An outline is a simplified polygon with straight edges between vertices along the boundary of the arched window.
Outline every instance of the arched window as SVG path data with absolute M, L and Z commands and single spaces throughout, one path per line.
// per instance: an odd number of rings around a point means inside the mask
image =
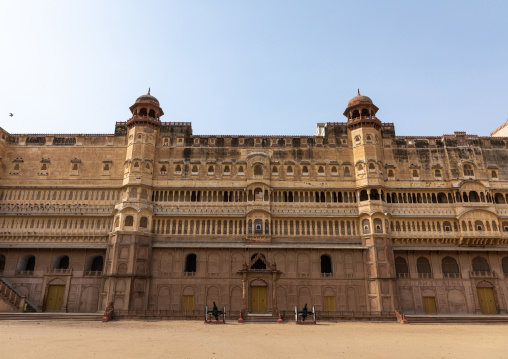
M 336 175 L 338 174 L 337 167 L 333 166 L 331 169 L 331 173 L 332 175 Z
M 431 273 L 431 268 L 429 260 L 425 257 L 419 257 L 417 260 L 417 270 L 419 274 L 419 277 L 424 278 L 429 278 Z
M 360 193 L 360 201 L 367 201 L 368 199 L 368 195 L 366 190 L 362 190 Z
M 266 263 L 262 260 L 264 259 L 266 260 L 264 255 L 261 253 L 256 253 L 251 256 L 251 261 L 252 261 L 257 257 L 259 258 L 251 265 L 251 269 L 264 270 L 266 269 Z
M 238 170 L 238 174 L 242 175 L 244 174 L 244 170 L 243 166 L 239 166 Z
M 413 170 L 412 173 L 413 178 L 418 178 L 419 176 L 418 172 L 417 170 Z
M 191 253 L 186 256 L 185 264 L 185 268 L 184 272 L 187 273 L 195 273 L 196 271 L 196 260 L 197 258 L 195 254 Z
M 127 226 L 133 226 L 133 216 L 131 215 L 129 215 L 125 217 L 124 225 Z
M 376 169 L 374 164 L 372 163 L 370 163 L 369 166 L 369 172 L 374 172 Z
M 447 256 L 442 259 L 442 271 L 444 275 L 445 278 L 458 278 L 459 274 L 459 267 L 456 260 L 453 257 Z
M 103 272 L 103 257 L 100 255 L 95 255 L 87 258 L 85 267 L 85 271 Z
M 293 170 L 292 166 L 288 166 L 287 168 L 287 172 L 286 170 L 287 174 L 293 175 L 291 174 L 293 174 Z
M 495 193 L 494 198 L 496 204 L 505 204 L 506 202 L 505 203 L 505 198 L 503 194 L 499 193 Z
M 309 171 L 308 172 L 308 168 L 307 166 L 303 166 L 302 170 L 302 174 L 304 175 L 308 175 Z
M 35 256 L 28 254 L 29 255 L 25 255 L 19 259 L 17 267 L 18 272 L 19 271 L 34 271 L 35 267 Z
M 494 170 L 492 170 L 491 173 L 491 177 L 494 178 L 498 178 L 497 172 Z
M 192 168 L 191 172 L 194 174 L 197 174 L 198 173 L 198 169 L 197 165 L 194 165 Z
M 502 265 L 503 273 L 506 275 L 508 275 L 508 257 L 504 257 L 502 260 Z
M 41 169 L 41 171 L 46 171 L 47 169 L 47 164 L 43 163 L 45 164 L 42 164 Z
M 2 254 L 0 254 L 0 272 L 3 272 L 5 267 L 5 261 L 6 259 L 4 255 Z
M 103 169 L 103 171 L 109 171 L 109 164 L 105 163 L 107 164 L 104 164 Z
M 325 254 L 323 255 L 321 255 L 321 272 L 323 276 L 331 276 L 331 275 L 333 272 L 332 261 L 330 256 Z
M 155 111 L 152 109 L 151 108 L 148 114 L 149 117 L 155 118 Z
M 463 166 L 464 176 L 474 176 L 474 172 L 473 168 L 470 164 L 466 164 Z
M 320 175 L 324 175 L 325 174 L 323 166 L 319 166 L 318 170 L 318 174 Z
M 142 116 L 146 116 L 147 114 L 147 109 L 145 108 L 141 108 L 139 112 L 139 115 Z
M 278 175 L 278 170 L 276 166 L 273 166 L 272 170 L 272 174 L 276 175 L 277 173 Z
M 133 167 L 136 168 L 140 167 L 139 166 L 139 162 L 136 161 L 136 163 L 135 161 Z M 77 170 L 77 167 L 76 168 Z
M 358 171 L 361 172 L 365 169 L 364 168 L 362 164 L 359 164 L 358 167 Z
M 409 271 L 408 270 L 408 266 L 406 260 L 402 257 L 396 257 L 395 260 L 395 265 L 396 273 L 398 278 L 407 278 L 408 276 Z
M 148 170 L 151 168 L 150 163 L 147 162 L 145 165 L 145 169 L 149 169 Z
M 69 267 L 69 257 L 66 255 L 62 255 L 55 257 L 52 262 L 51 269 L 68 269 Z
M 476 191 L 472 191 L 470 192 L 469 193 L 469 202 L 480 202 L 480 198 L 477 192 Z
M 388 170 L 388 177 L 393 178 L 394 177 L 394 173 L 393 170 L 389 169 L 391 170 Z
M 263 224 L 262 219 L 255 219 L 254 222 L 254 233 L 257 234 L 262 234 L 263 232 Z
M 436 178 L 440 178 L 441 176 L 441 171 L 438 169 L 436 169 L 435 172 L 435 176 Z
M 262 201 L 263 199 L 263 192 L 261 188 L 256 188 L 254 191 L 254 200 L 257 201 Z
M 489 264 L 485 258 L 478 256 L 474 258 L 473 257 L 472 263 L 473 271 L 478 272 L 489 272 L 490 270 Z
M 214 174 L 214 167 L 213 166 L 209 166 L 208 169 L 208 174 Z
M 263 167 L 259 164 L 258 164 L 254 166 L 254 175 L 257 176 L 262 176 L 263 174 Z
M 143 216 L 142 218 L 141 216 L 140 223 L 140 228 L 147 228 L 148 226 L 148 218 Z
M 230 173 L 230 167 L 226 165 L 224 168 L 224 174 L 225 174 L 229 175 Z
M 351 175 L 351 173 L 349 167 L 345 167 L 344 170 L 344 177 L 350 177 Z
M 176 165 L 175 168 L 175 173 L 180 174 L 182 171 L 182 169 L 180 165 Z

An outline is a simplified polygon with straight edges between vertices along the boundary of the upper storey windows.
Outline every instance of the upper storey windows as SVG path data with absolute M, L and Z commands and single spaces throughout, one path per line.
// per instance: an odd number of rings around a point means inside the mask
M 463 169 L 464 177 L 474 177 L 474 170 L 472 165 L 470 164 L 464 164 Z
M 253 171 L 254 176 L 263 176 L 263 166 L 259 164 L 256 164 L 254 167 L 254 173 Z

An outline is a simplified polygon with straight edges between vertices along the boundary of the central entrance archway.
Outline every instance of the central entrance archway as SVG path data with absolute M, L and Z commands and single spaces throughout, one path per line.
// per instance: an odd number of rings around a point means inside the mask
M 49 312 L 53 312 L 60 311 L 62 307 L 64 294 L 65 290 L 65 285 L 49 285 L 48 292 L 46 302 L 45 311 Z
M 249 291 L 249 313 L 266 313 L 268 309 L 267 304 L 267 285 L 264 281 L 258 280 L 254 280 L 251 284 Z

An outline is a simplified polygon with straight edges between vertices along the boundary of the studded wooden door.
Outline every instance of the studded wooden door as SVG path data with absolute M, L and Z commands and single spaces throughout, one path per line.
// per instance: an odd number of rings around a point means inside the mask
M 424 304 L 425 314 L 437 314 L 437 310 L 436 306 L 435 297 L 423 297 L 424 301 Z
M 255 286 L 250 288 L 250 300 L 249 313 L 267 313 L 267 286 Z
M 335 296 L 324 296 L 323 307 L 324 311 L 335 311 Z
M 492 288 L 478 288 L 478 295 L 482 314 L 497 314 L 497 310 L 495 300 L 494 293 Z
M 194 310 L 194 295 L 183 295 L 182 302 L 182 310 L 186 311 L 190 311 Z
M 65 290 L 65 285 L 49 285 L 48 292 L 47 296 L 46 301 L 45 311 L 51 312 L 60 311 L 63 303 L 63 299 Z

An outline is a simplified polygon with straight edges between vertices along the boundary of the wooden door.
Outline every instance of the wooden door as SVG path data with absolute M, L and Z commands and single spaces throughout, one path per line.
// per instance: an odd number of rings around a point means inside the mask
M 45 311 L 51 312 L 60 311 L 62 307 L 64 294 L 65 290 L 65 285 L 49 285 L 48 292 L 47 296 L 46 301 Z
M 250 287 L 250 300 L 249 313 L 267 313 L 267 286 L 260 286 L 258 287 Z
M 324 311 L 335 311 L 335 296 L 324 296 L 324 307 L 323 305 Z
M 427 314 L 437 314 L 437 310 L 436 306 L 435 297 L 423 297 L 424 301 L 424 306 L 426 315 Z
M 190 311 L 194 310 L 194 295 L 183 295 L 182 302 L 182 310 L 186 311 Z
M 495 300 L 494 293 L 492 288 L 477 288 L 480 305 L 482 313 L 483 314 L 497 314 L 497 310 Z

